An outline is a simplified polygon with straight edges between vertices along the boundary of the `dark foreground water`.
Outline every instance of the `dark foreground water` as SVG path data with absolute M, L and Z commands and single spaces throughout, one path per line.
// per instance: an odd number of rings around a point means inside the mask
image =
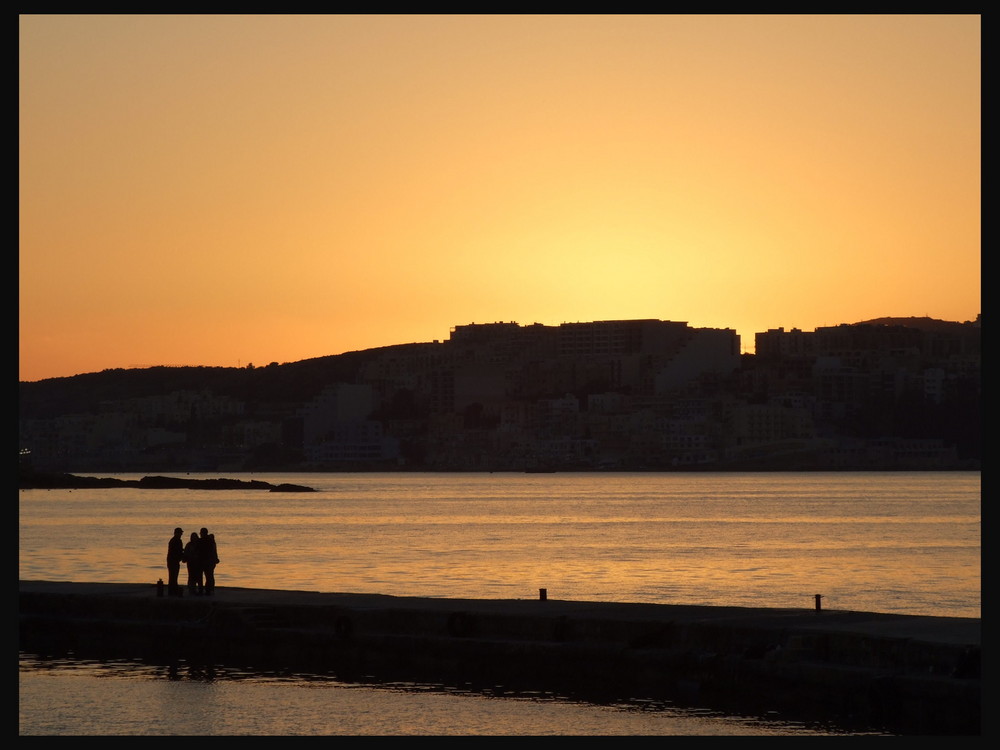
M 726 715 L 706 709 L 683 708 L 661 703 L 639 702 L 597 705 L 546 693 L 502 697 L 437 685 L 344 683 L 308 675 L 268 675 L 218 671 L 210 677 L 202 670 L 175 670 L 123 662 L 49 661 L 22 654 L 19 679 L 19 723 L 21 735 L 174 735 L 211 736 L 235 735 L 466 736 L 568 736 L 809 736 L 858 734 L 832 726 L 808 725 L 775 715 L 759 717 Z
M 534 598 L 546 587 L 550 599 L 811 608 L 815 593 L 824 595 L 824 608 L 960 617 L 980 617 L 980 473 L 882 473 L 692 474 L 263 474 L 226 476 L 311 485 L 318 493 L 284 494 L 254 491 L 126 490 L 20 491 L 19 577 L 23 579 L 151 582 L 164 575 L 166 541 L 177 524 L 189 532 L 206 525 L 219 540 L 218 585 L 439 597 Z M 306 675 L 260 675 L 174 671 L 139 664 L 44 660 L 21 653 L 19 680 L 20 734 L 381 735 L 769 735 L 839 733 L 832 727 L 807 727 L 775 717 L 720 716 L 709 711 L 650 704 L 595 706 L 552 696 L 495 697 L 436 686 L 348 684 Z

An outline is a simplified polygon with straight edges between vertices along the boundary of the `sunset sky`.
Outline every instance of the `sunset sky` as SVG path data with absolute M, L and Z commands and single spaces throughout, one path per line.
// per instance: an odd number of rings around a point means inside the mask
M 736 330 L 750 352 L 755 333 L 778 327 L 805 329 L 895 315 L 972 321 L 981 310 L 981 18 L 976 15 L 595 15 L 591 16 L 21 15 L 19 19 L 19 379 L 30 381 L 117 368 L 161 365 L 260 366 L 394 344 L 446 340 L 454 325 L 508 321 L 526 324 L 649 318 Z

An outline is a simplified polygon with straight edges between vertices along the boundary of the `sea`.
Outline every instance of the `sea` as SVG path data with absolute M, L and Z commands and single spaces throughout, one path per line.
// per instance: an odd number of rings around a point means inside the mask
M 165 551 L 175 526 L 189 534 L 205 526 L 217 538 L 217 586 L 450 598 L 538 599 L 543 588 L 549 600 L 791 608 L 812 608 L 818 594 L 824 609 L 970 618 L 981 617 L 981 473 L 977 472 L 399 473 L 226 473 L 227 478 L 305 485 L 316 492 L 277 493 L 260 490 L 85 489 L 19 491 L 19 578 L 23 580 L 152 583 L 166 578 Z M 737 716 L 702 707 L 631 701 L 601 706 L 559 695 L 472 691 L 451 685 L 341 682 L 327 675 L 248 673 L 221 667 L 213 672 L 126 661 L 106 662 L 19 652 L 19 735 L 658 736 L 767 736 L 853 734 L 837 726 L 804 724 L 778 715 Z M 219 474 L 179 473 L 182 478 L 219 478 Z M 99 474 L 137 480 L 144 474 Z

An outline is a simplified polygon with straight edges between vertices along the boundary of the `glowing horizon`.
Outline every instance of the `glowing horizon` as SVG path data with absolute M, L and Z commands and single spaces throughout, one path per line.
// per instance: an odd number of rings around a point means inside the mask
M 651 318 L 738 331 L 744 351 L 753 351 L 753 334 L 777 327 L 806 329 L 885 317 L 974 320 L 981 310 L 981 23 L 979 15 L 505 16 L 450 15 L 20 15 L 19 20 L 19 380 L 30 381 L 140 365 L 262 366 L 403 343 L 445 340 L 455 325 L 512 321 L 522 324 Z

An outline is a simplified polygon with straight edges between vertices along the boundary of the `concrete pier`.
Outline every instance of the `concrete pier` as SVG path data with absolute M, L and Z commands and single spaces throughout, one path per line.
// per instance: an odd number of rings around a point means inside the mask
M 223 665 L 252 669 L 329 674 L 345 680 L 400 680 L 459 685 L 498 692 L 545 691 L 594 700 L 646 699 L 749 715 L 768 714 L 790 720 L 830 722 L 841 727 L 911 735 L 979 735 L 981 731 L 981 620 L 868 613 L 815 608 L 777 609 L 562 601 L 549 596 L 520 600 L 480 600 L 395 597 L 386 595 L 220 588 L 211 596 L 158 597 L 156 585 L 19 581 L 20 650 L 45 655 L 72 653 L 85 658 L 133 658 L 153 663 Z

